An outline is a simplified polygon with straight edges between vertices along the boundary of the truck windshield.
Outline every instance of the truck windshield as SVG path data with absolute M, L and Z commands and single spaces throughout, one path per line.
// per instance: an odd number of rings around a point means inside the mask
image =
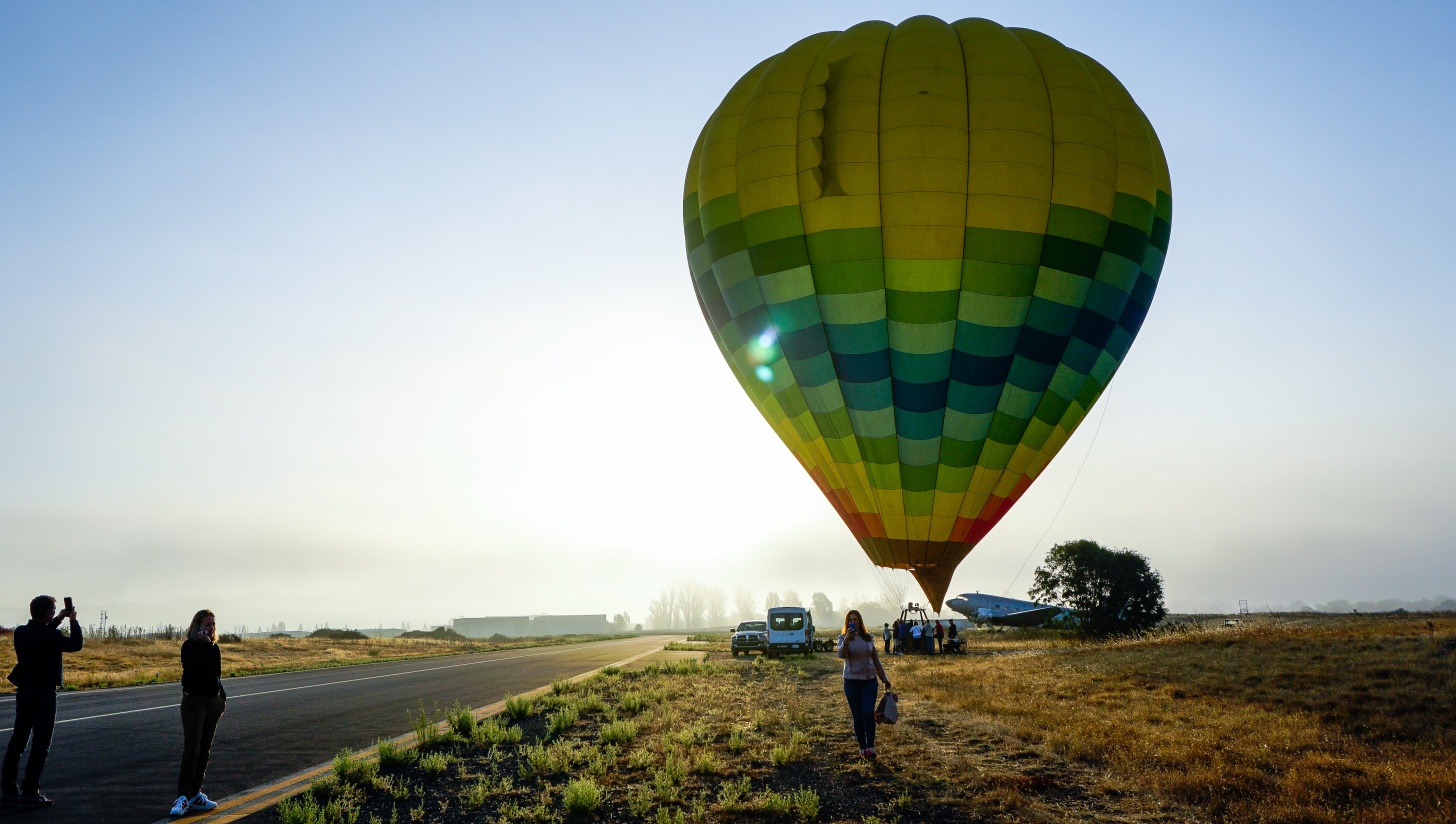
M 766 626 L 765 622 L 759 621 L 741 622 L 736 631 L 743 632 L 762 632 L 766 631 Z
M 769 620 L 772 630 L 777 631 L 794 631 L 803 629 L 804 625 L 804 615 L 801 613 L 785 613 L 783 614 L 776 614 L 769 616 Z

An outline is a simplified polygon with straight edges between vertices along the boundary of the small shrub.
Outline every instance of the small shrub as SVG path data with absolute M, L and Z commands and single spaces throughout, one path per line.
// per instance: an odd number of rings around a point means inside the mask
M 468 810 L 480 809 L 493 797 L 510 793 L 513 788 L 513 783 L 509 777 L 503 777 L 497 780 L 486 778 L 478 779 L 461 792 L 460 797 L 461 806 Z
M 574 703 L 574 707 L 579 713 L 588 715 L 593 714 L 602 714 L 606 712 L 608 708 L 606 703 L 596 692 L 588 692 L 582 694 Z
M 750 808 L 762 813 L 786 815 L 793 811 L 793 799 L 788 793 L 778 793 L 767 789 L 751 797 L 749 804 Z
M 692 746 L 707 743 L 712 737 L 707 728 L 701 721 L 695 721 L 680 728 L 676 733 L 672 734 L 671 739 L 685 746 Z
M 601 805 L 604 795 L 602 788 L 592 778 L 579 778 L 567 783 L 562 795 L 562 805 L 570 814 L 581 815 L 595 812 Z
M 815 790 L 804 787 L 793 792 L 791 798 L 793 813 L 798 819 L 806 821 L 816 819 L 820 809 L 820 800 Z
M 665 758 L 660 773 L 665 775 L 675 783 L 681 784 L 688 772 L 688 766 L 686 760 L 676 753 L 668 753 Z
M 450 743 L 453 738 L 452 734 L 438 727 L 436 719 L 421 705 L 418 715 L 410 715 L 411 727 L 416 737 L 417 746 L 421 751 Z
M 670 774 L 660 769 L 654 772 L 650 784 L 653 798 L 660 804 L 666 804 L 676 802 L 680 795 L 679 783 L 673 780 Z
M 730 751 L 735 754 L 742 752 L 746 745 L 744 737 L 744 731 L 740 728 L 735 728 L 730 732 L 727 744 Z
M 336 755 L 332 763 L 332 773 L 343 783 L 364 787 L 373 786 L 378 775 L 379 769 L 379 763 L 357 754 L 351 749 L 345 748 Z
M 567 678 L 560 678 L 552 681 L 550 689 L 553 695 L 563 695 L 572 692 L 576 687 L 573 681 Z
M 418 764 L 421 771 L 428 775 L 437 777 L 444 774 L 448 769 L 452 760 L 450 756 L 444 753 L 436 752 L 420 757 Z
M 750 791 L 750 779 L 745 776 L 738 779 L 725 781 L 720 785 L 717 797 L 717 802 L 724 811 L 731 812 L 737 809 L 740 804 Z
M 684 824 L 684 816 L 682 810 L 662 807 L 657 809 L 654 820 L 654 824 Z
M 472 737 L 477 721 L 471 709 L 457 703 L 446 713 L 446 718 L 449 728 L 460 738 L 468 740 Z
M 218 636 L 217 643 L 222 644 L 232 644 L 243 643 L 243 638 L 240 634 L 234 633 L 223 633 Z
M 574 707 L 563 707 L 548 718 L 548 736 L 554 736 L 564 732 L 576 724 L 579 717 L 577 711 Z
M 392 769 L 405 767 L 413 765 L 418 758 L 417 750 L 399 745 L 388 739 L 380 739 L 376 745 L 379 766 L 386 769 Z
M 782 766 L 802 758 L 805 754 L 807 737 L 795 730 L 786 744 L 774 746 L 770 752 L 770 759 L 774 766 Z
M 652 769 L 656 763 L 656 758 L 652 751 L 642 748 L 638 748 L 629 753 L 628 760 L 628 767 L 635 769 Z
M 651 702 L 648 694 L 640 691 L 634 691 L 623 694 L 618 703 L 619 708 L 624 712 L 631 714 L 635 714 L 639 713 L 648 707 Z
M 724 765 L 711 750 L 702 750 L 692 762 L 692 772 L 702 775 L 715 775 L 724 772 Z
M 622 668 L 615 666 L 606 666 L 599 673 L 604 676 L 614 676 L 622 674 Z
M 333 774 L 329 774 L 312 783 L 308 791 L 298 796 L 280 801 L 275 810 L 282 824 L 352 824 L 358 819 L 363 793 L 355 785 L 343 783 Z
M 504 703 L 505 711 L 512 719 L 519 720 L 531 716 L 535 708 L 535 701 L 530 696 L 506 696 Z
M 477 723 L 472 733 L 472 742 L 477 746 L 488 746 L 511 745 L 519 744 L 523 737 L 523 732 L 520 727 L 508 725 L 495 718 L 487 718 Z
M 628 793 L 627 802 L 629 811 L 638 818 L 645 818 L 651 810 L 653 805 L 653 795 L 651 789 L 645 784 L 636 787 Z
M 605 744 L 625 744 L 633 741 L 639 732 L 639 726 L 635 721 L 621 720 L 611 722 L 602 726 L 599 731 L 599 740 Z

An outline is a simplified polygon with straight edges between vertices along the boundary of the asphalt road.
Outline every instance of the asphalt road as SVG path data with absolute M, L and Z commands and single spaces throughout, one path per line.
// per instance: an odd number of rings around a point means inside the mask
M 664 644 L 665 638 L 650 637 L 443 657 L 224 679 L 229 704 L 219 726 L 204 791 L 218 800 L 329 760 L 343 747 L 367 747 L 380 737 L 393 737 L 409 731 L 408 714 L 423 704 L 482 706 L 523 691 L 620 661 Z M 175 786 L 181 746 L 180 687 L 174 684 L 63 693 L 59 696 L 58 723 L 41 789 L 58 803 L 44 810 L 0 809 L 0 822 L 34 824 L 145 824 L 165 817 L 177 794 Z M 0 697 L 0 743 L 8 742 L 13 721 L 13 694 Z

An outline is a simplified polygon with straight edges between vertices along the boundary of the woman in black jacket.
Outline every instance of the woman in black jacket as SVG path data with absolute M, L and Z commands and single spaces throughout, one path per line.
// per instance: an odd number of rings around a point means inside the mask
M 209 799 L 201 791 L 216 727 L 226 707 L 226 695 L 221 682 L 221 661 L 220 650 L 216 643 L 216 622 L 214 613 L 205 609 L 194 614 L 181 650 L 183 698 L 180 704 L 184 735 L 184 751 L 178 779 L 178 796 L 171 811 L 173 817 L 215 809 L 217 804 Z

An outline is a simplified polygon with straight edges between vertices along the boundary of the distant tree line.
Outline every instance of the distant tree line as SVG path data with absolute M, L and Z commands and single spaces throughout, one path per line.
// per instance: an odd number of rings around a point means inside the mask
M 719 587 L 704 585 L 692 579 L 686 579 L 676 584 L 662 589 L 649 606 L 645 624 L 650 628 L 661 630 L 693 629 L 725 626 L 746 620 L 762 620 L 769 608 L 781 606 L 805 606 L 804 601 L 796 591 L 790 589 L 766 592 L 762 600 L 757 599 L 750 590 L 740 587 L 734 589 L 731 598 Z M 816 624 L 823 626 L 836 626 L 839 619 L 835 613 L 833 601 L 824 592 L 814 592 L 809 600 L 809 607 L 814 614 Z

